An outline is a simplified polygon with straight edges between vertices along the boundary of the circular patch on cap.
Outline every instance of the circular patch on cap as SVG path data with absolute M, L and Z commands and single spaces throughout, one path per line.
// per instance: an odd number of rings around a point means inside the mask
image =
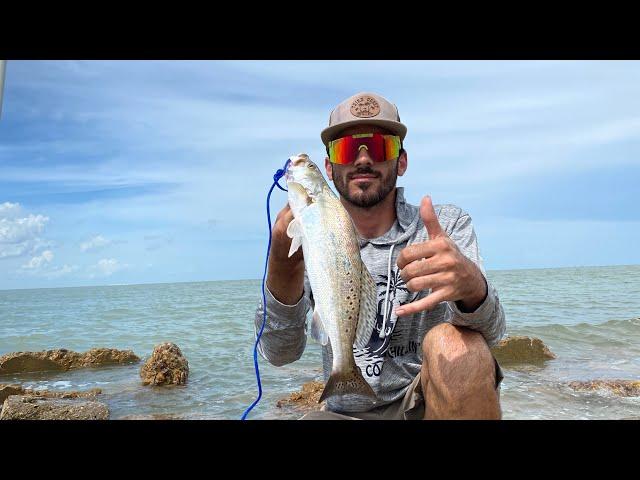
M 369 96 L 362 96 L 355 99 L 351 105 L 350 110 L 352 114 L 357 117 L 364 118 L 374 117 L 380 113 L 380 105 L 373 97 Z

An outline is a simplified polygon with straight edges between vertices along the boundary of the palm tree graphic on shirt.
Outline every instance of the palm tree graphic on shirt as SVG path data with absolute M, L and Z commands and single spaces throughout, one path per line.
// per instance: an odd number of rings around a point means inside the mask
M 377 277 L 381 280 L 375 284 L 379 287 L 383 287 L 380 291 L 377 311 L 376 316 L 375 332 L 370 340 L 368 347 L 369 352 L 377 356 L 383 354 L 389 343 L 392 331 L 395 323 L 392 319 L 393 306 L 399 291 L 405 292 L 408 296 L 409 291 L 400 275 L 399 269 L 392 269 L 391 278 L 386 275 L 381 275 Z M 387 284 L 389 281 L 389 296 L 387 306 L 387 321 L 385 327 L 385 334 L 384 338 L 380 338 L 384 316 L 384 307 Z M 401 306 L 414 300 L 409 298 L 404 302 L 398 302 Z

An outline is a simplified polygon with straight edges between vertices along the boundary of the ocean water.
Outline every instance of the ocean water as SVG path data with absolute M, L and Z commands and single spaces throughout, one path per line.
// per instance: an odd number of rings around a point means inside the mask
M 59 390 L 102 389 L 101 401 L 108 403 L 112 420 L 137 414 L 197 419 L 238 419 L 258 394 L 253 364 L 253 321 L 256 304 L 261 295 L 258 280 L 0 291 L 0 353 L 65 348 L 82 352 L 94 347 L 130 349 L 145 360 L 159 342 L 173 341 L 181 348 L 189 363 L 190 373 L 187 385 L 171 387 L 143 387 L 139 375 L 140 364 L 44 373 L 0 376 L 0 383 L 19 383 L 29 388 Z M 640 419 L 640 397 L 619 397 L 603 391 L 575 392 L 566 383 L 575 380 L 614 379 L 640 380 L 640 265 L 529 270 L 489 271 L 488 276 L 497 289 L 506 313 L 508 335 L 527 335 L 541 338 L 558 357 L 542 366 L 523 366 L 506 369 L 501 391 L 501 402 L 504 419 Z M 321 348 L 310 339 L 302 359 L 282 367 L 274 367 L 259 358 L 264 397 L 248 418 L 255 419 L 296 418 L 294 413 L 276 408 L 276 402 L 309 380 L 321 380 Z

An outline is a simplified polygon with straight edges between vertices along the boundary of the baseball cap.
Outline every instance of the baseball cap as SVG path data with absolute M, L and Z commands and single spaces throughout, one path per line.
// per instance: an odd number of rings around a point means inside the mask
M 321 132 L 321 139 L 325 146 L 340 130 L 356 125 L 376 125 L 384 128 L 399 136 L 403 141 L 407 131 L 407 127 L 401 123 L 397 107 L 379 94 L 367 92 L 361 92 L 350 97 L 334 108 L 330 115 L 329 126 Z

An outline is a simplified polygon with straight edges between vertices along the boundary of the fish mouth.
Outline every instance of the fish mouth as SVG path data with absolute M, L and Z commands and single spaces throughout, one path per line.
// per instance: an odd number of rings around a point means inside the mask
M 290 165 L 294 167 L 298 166 L 302 166 L 306 164 L 310 159 L 309 156 L 303 153 L 301 153 L 296 156 L 290 158 Z
M 284 177 L 287 182 L 295 181 L 294 171 L 307 164 L 310 160 L 309 156 L 301 152 L 300 154 L 290 157 L 285 173 Z

